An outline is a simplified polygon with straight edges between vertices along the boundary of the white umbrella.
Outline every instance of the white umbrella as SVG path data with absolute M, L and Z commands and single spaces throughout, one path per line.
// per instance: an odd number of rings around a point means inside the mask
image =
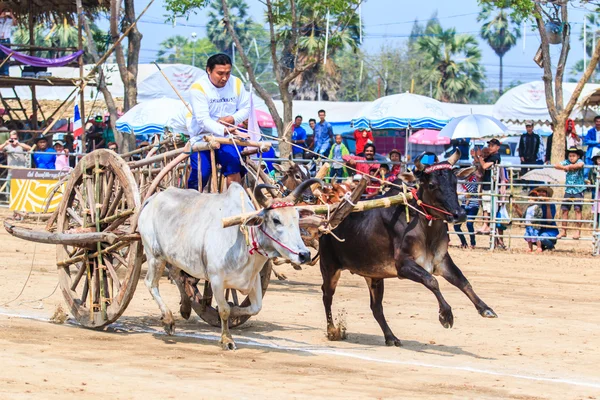
M 501 122 L 493 117 L 476 114 L 453 118 L 440 132 L 440 136 L 445 136 L 454 139 L 464 139 L 468 138 L 479 139 L 497 136 L 503 136 L 507 130 L 506 126 Z
M 182 101 L 168 98 L 161 98 L 146 101 L 138 104 L 127 112 L 116 121 L 116 128 L 121 131 L 129 133 L 133 132 L 137 135 L 146 136 L 163 133 L 164 127 L 169 127 L 173 133 L 180 133 L 189 134 L 191 116 L 186 106 Z

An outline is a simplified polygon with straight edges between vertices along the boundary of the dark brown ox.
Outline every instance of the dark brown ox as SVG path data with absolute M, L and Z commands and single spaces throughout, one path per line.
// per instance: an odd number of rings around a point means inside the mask
M 442 295 L 434 275 L 441 276 L 466 294 L 482 317 L 493 318 L 498 316 L 475 293 L 470 283 L 453 261 L 448 252 L 448 230 L 446 222 L 454 223 L 466 220 L 465 211 L 459 206 L 456 189 L 458 169 L 452 169 L 453 164 L 461 157 L 457 150 L 448 161 L 425 168 L 418 157 L 415 161 L 415 175 L 404 174 L 403 181 L 420 181 L 417 196 L 423 203 L 437 208 L 426 208 L 432 220 L 410 208 L 408 221 L 405 212 L 405 206 L 382 208 L 351 214 L 334 230 L 336 236 L 346 240 L 342 243 L 330 235 L 322 235 L 319 243 L 321 257 L 320 264 L 323 281 L 322 290 L 327 323 L 328 337 L 333 340 L 345 337 L 343 332 L 334 326 L 331 309 L 332 301 L 341 272 L 345 270 L 364 277 L 369 288 L 371 309 L 384 334 L 386 345 L 400 346 L 401 342 L 392 332 L 384 317 L 382 302 L 384 291 L 384 278 L 410 279 L 423 285 L 435 295 L 439 305 L 439 321 L 446 328 L 452 327 L 454 320 L 451 308 Z M 387 195 L 399 194 L 398 189 L 391 189 Z M 416 201 L 412 200 L 410 205 L 421 210 Z M 467 176 L 472 169 L 462 172 Z

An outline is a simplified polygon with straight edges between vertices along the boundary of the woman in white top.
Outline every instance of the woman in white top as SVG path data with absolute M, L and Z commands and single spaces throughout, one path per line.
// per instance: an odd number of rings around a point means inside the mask
M 237 131 L 236 126 L 249 118 L 250 109 L 250 98 L 240 79 L 231 75 L 232 64 L 230 57 L 225 54 L 218 54 L 210 57 L 207 61 L 206 69 L 207 75 L 195 82 L 190 89 L 191 104 L 193 113 L 190 134 L 192 142 L 198 141 L 205 135 L 212 135 L 221 137 L 236 136 L 247 138 L 248 136 L 244 133 Z M 235 182 L 241 183 L 241 176 L 245 171 L 241 164 L 237 149 L 232 145 L 221 145 L 219 149 L 215 150 L 216 160 L 221 166 L 221 170 L 228 183 Z M 209 152 L 204 151 L 191 156 L 191 164 L 192 170 L 188 182 L 188 187 L 200 190 L 206 185 L 212 171 Z M 198 156 L 201 160 L 202 186 L 198 189 Z

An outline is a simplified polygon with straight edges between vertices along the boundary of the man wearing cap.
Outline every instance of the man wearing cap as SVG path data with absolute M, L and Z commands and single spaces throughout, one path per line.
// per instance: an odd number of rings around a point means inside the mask
M 555 204 L 539 204 L 542 211 L 542 219 L 537 223 L 541 226 L 538 232 L 540 237 L 541 251 L 554 249 L 559 231 L 554 220 L 556 212 L 556 208 Z M 552 201 L 553 191 L 551 187 L 541 186 L 534 189 L 530 192 L 529 196 L 535 195 L 540 202 L 549 203 Z
M 41 169 L 48 169 L 55 170 L 56 154 L 53 149 L 48 148 L 48 143 L 47 139 L 43 136 L 36 139 L 36 147 L 32 157 L 36 168 Z
M 540 149 L 541 140 L 539 135 L 535 134 L 533 130 L 533 121 L 527 121 L 525 125 L 526 129 L 526 133 L 523 134 L 520 139 L 518 148 L 520 159 L 522 164 L 535 164 L 538 158 L 538 154 Z M 521 174 L 525 174 L 530 169 L 525 167 L 521 169 Z
M 489 234 L 491 229 L 490 228 L 489 220 L 492 210 L 491 192 L 492 180 L 492 170 L 495 165 L 501 163 L 501 158 L 498 152 L 501 144 L 498 139 L 492 139 L 486 143 L 488 143 L 489 154 L 485 157 L 475 154 L 475 162 L 479 163 L 484 171 L 482 182 L 482 204 L 484 220 L 484 224 L 482 228 L 478 233 L 483 234 Z
M 584 163 L 581 159 L 584 154 L 583 150 L 575 147 L 569 147 L 566 152 L 566 160 L 560 163 L 555 165 L 555 168 L 566 172 L 566 176 L 565 180 L 566 186 L 563 204 L 561 205 L 562 217 L 564 221 L 568 220 L 569 213 L 573 205 L 575 213 L 575 219 L 580 221 L 582 220 L 582 211 L 585 187 L 584 168 Z M 556 238 L 567 237 L 567 222 L 562 223 L 563 230 Z M 580 239 L 580 232 L 579 230 L 571 237 L 575 240 Z M 581 221 L 574 225 L 581 228 Z

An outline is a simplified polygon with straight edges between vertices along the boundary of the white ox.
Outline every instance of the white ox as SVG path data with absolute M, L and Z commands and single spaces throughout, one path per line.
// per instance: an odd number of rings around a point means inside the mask
M 315 178 L 302 183 L 286 198 L 275 203 L 263 195 L 262 190 L 271 186 L 258 184 L 254 193 L 257 201 L 264 209 L 246 222 L 251 243 L 250 248 L 246 243 L 246 239 L 238 226 L 222 228 L 222 218 L 242 214 L 256 209 L 245 191 L 238 183 L 231 184 L 226 192 L 219 194 L 202 194 L 194 190 L 186 190 L 171 187 L 151 197 L 145 204 L 138 221 L 138 228 L 147 258 L 148 268 L 145 283 L 161 311 L 163 324 L 168 335 L 174 333 L 174 321 L 172 313 L 160 296 L 158 284 L 167 263 L 174 269 L 175 277 L 181 269 L 193 277 L 210 281 L 221 319 L 221 344 L 224 349 L 236 349 L 228 327 L 228 318 L 242 315 L 256 315 L 262 307 L 262 291 L 259 273 L 269 259 L 273 257 L 283 257 L 299 264 L 310 262 L 310 253 L 301 239 L 299 225 L 299 213 L 290 203 L 294 204 L 309 185 L 321 182 Z M 251 303 L 248 307 L 230 306 L 225 297 L 225 289 L 235 289 L 248 296 Z

